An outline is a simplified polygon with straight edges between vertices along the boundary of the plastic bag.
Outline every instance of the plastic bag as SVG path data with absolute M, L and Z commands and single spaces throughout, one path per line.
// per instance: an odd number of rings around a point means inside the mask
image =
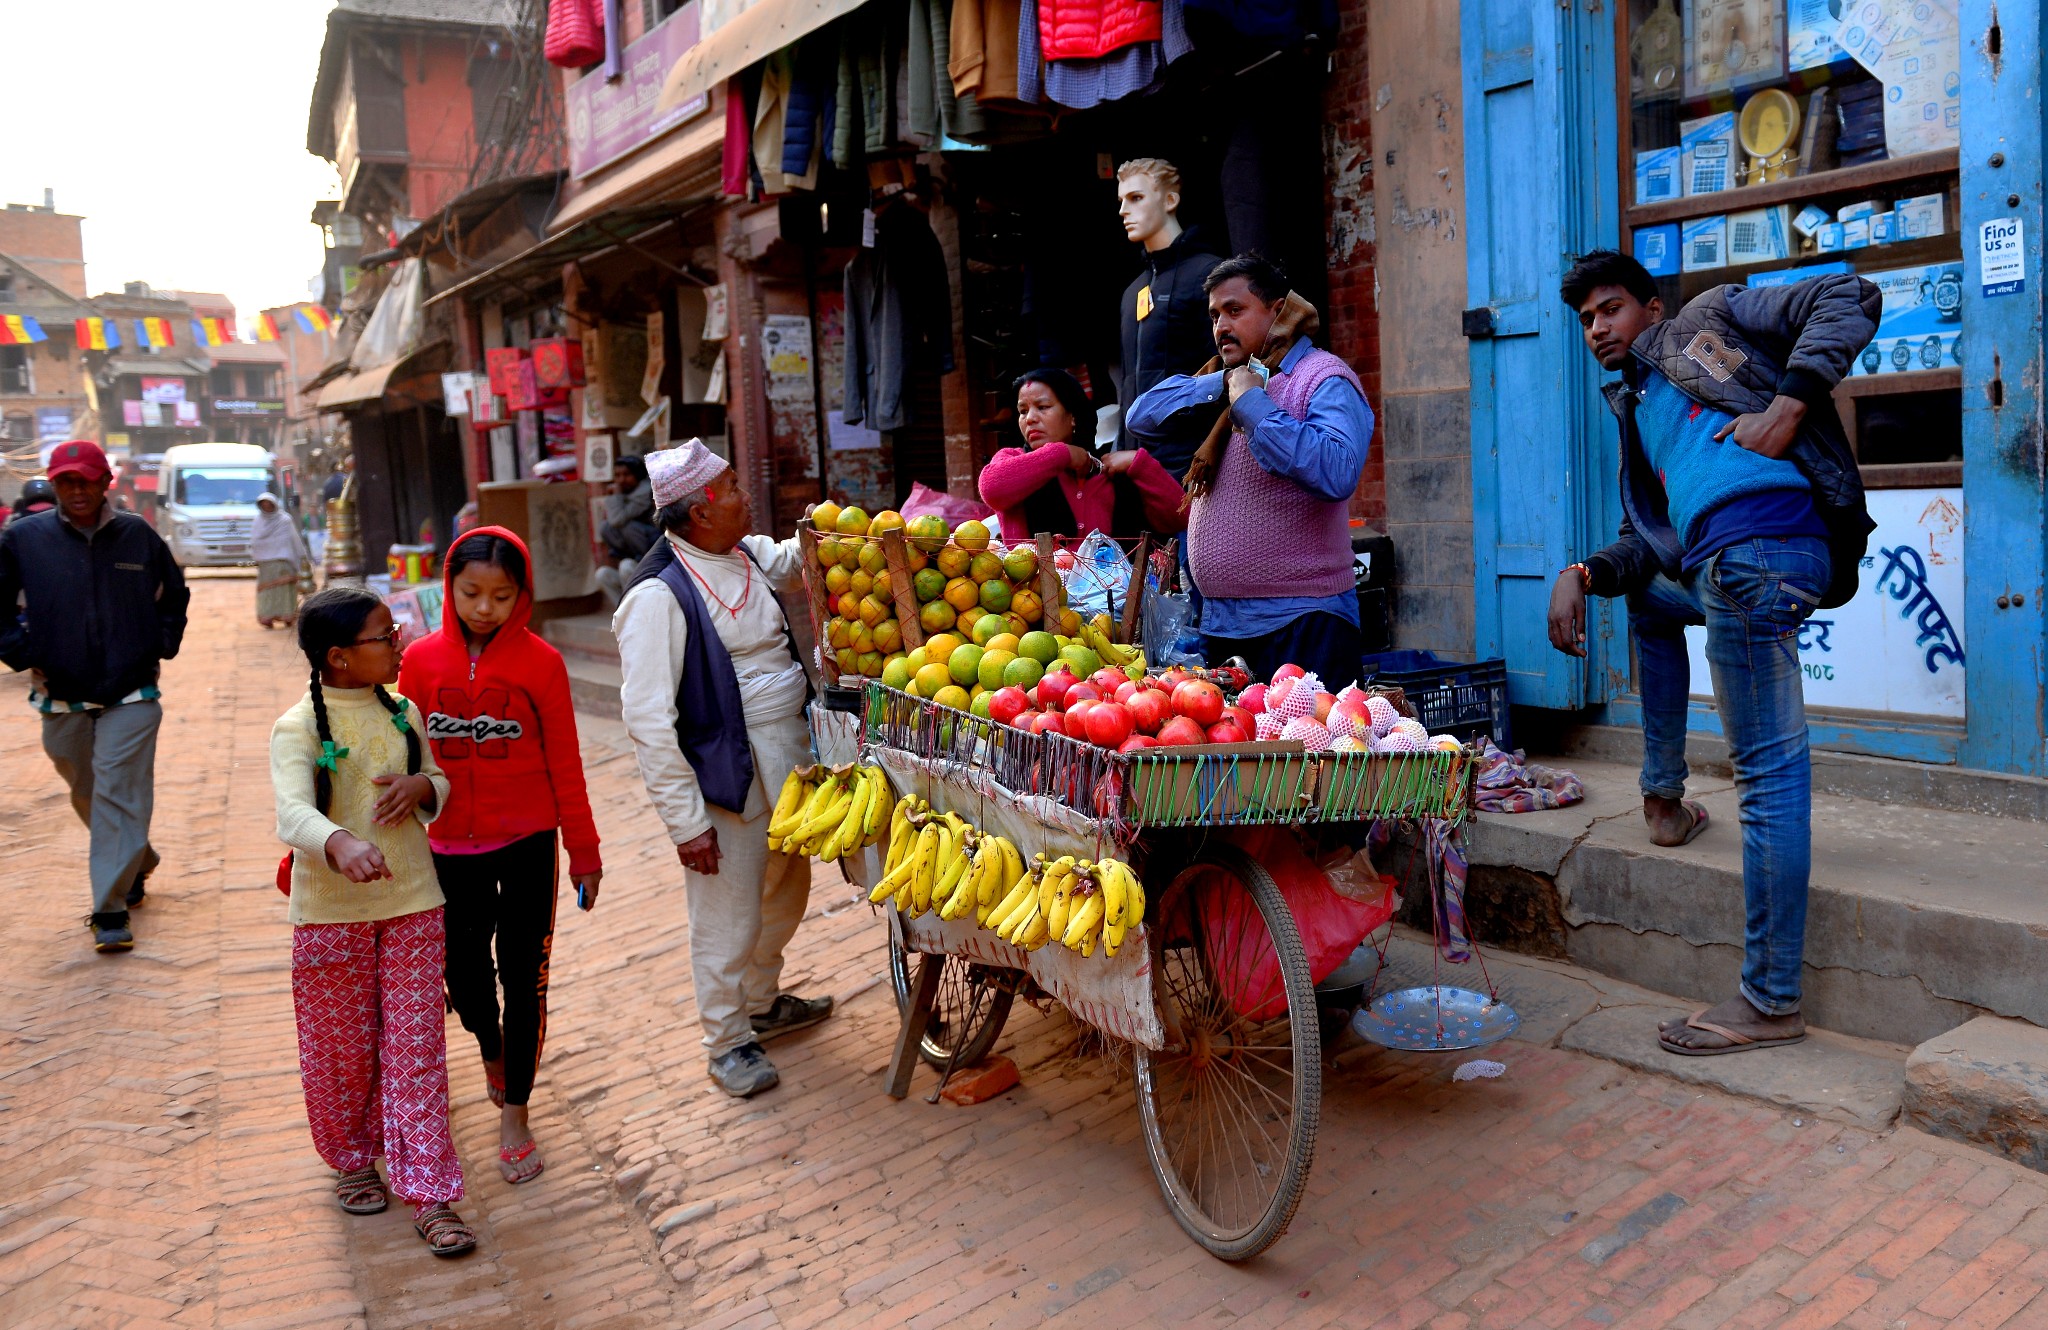
M 1099 613 L 1120 616 L 1132 569 L 1129 559 L 1113 537 L 1097 530 L 1084 538 L 1074 552 L 1072 567 L 1060 573 L 1065 588 L 1067 604 L 1085 620 Z
M 921 482 L 914 482 L 912 490 L 899 511 L 906 520 L 925 515 L 937 515 L 946 521 L 949 527 L 956 526 L 969 520 L 985 520 L 993 516 L 993 510 L 974 500 L 931 489 Z
M 1202 638 L 1195 626 L 1196 610 L 1192 597 L 1185 593 L 1160 591 L 1155 577 L 1150 580 L 1141 611 L 1141 639 L 1144 644 L 1148 663 L 1156 669 L 1177 665 L 1201 666 L 1206 663 Z
M 1385 890 L 1378 904 L 1364 904 L 1341 897 L 1287 828 L 1258 828 L 1230 833 L 1229 840 L 1271 874 L 1302 938 L 1312 984 L 1321 982 L 1345 962 L 1365 938 L 1391 918 L 1395 903 L 1392 890 Z M 1265 1020 L 1284 1015 L 1287 1008 L 1276 955 L 1250 893 L 1227 873 L 1209 872 L 1192 879 L 1188 887 L 1203 925 L 1212 982 L 1236 1013 L 1250 1020 Z

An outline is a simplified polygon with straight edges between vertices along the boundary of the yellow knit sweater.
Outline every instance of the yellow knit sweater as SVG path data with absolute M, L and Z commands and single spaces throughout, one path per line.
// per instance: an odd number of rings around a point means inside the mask
M 418 709 L 399 696 L 404 717 L 421 738 L 421 773 L 431 780 L 437 795 L 432 813 L 426 809 L 394 826 L 378 826 L 371 811 L 385 788 L 371 783 L 374 776 L 406 773 L 407 740 L 370 689 L 323 688 L 332 742 L 349 753 L 338 760 L 329 809 L 323 815 L 315 805 L 315 762 L 322 750 L 310 693 L 276 721 L 271 738 L 271 772 L 279 838 L 295 850 L 289 918 L 293 924 L 362 922 L 394 918 L 444 904 L 424 827 L 448 804 L 449 782 L 436 762 Z M 355 884 L 329 866 L 324 850 L 330 836 L 343 829 L 379 848 L 393 877 Z

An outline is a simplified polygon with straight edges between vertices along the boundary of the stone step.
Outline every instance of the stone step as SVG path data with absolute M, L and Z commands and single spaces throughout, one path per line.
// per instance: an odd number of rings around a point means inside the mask
M 611 629 L 611 616 L 608 612 L 568 616 L 549 620 L 538 627 L 539 635 L 570 659 L 580 658 L 588 660 L 617 664 L 619 658 L 616 640 Z
M 621 714 L 619 695 L 622 672 L 616 660 L 606 661 L 565 653 L 564 660 L 568 671 L 573 704 L 577 710 L 591 715 L 617 719 Z
M 1903 1107 L 1906 1121 L 1923 1130 L 1985 1148 L 2038 1171 L 2048 1171 L 2048 1031 L 2023 1022 L 1988 1016 L 1977 1018 L 1916 1048 L 1906 1063 Z
M 2048 990 L 2037 979 L 2048 965 L 2047 824 L 1816 793 L 1804 992 L 1808 1021 L 1829 1030 L 1910 1047 L 1988 1013 L 2048 1026 Z M 1731 781 L 1695 778 L 1689 792 L 1709 809 L 1711 824 L 1692 845 L 1668 849 L 1651 846 L 1643 827 L 1635 766 L 1574 758 L 1563 762 L 1585 779 L 1589 797 L 1571 808 L 1524 814 L 1479 814 L 1466 834 L 1472 870 L 1466 905 L 1476 934 L 1520 951 L 1566 959 L 1593 971 L 1708 1004 L 1734 993 L 1740 969 L 1744 916 L 1740 833 Z M 1420 857 L 1400 843 L 1385 868 L 1408 878 L 1408 920 L 1428 927 L 1427 894 L 1415 879 Z
M 1815 790 L 1856 798 L 2037 821 L 2048 821 L 2048 780 L 1951 766 L 1933 765 L 1816 748 L 1811 755 Z M 1640 764 L 1643 734 L 1637 726 L 1559 724 L 1556 713 L 1516 709 L 1515 738 L 1525 749 L 1558 755 L 1562 759 Z M 1695 774 L 1729 778 L 1732 774 L 1726 744 L 1719 736 L 1695 734 L 1688 739 L 1688 757 Z

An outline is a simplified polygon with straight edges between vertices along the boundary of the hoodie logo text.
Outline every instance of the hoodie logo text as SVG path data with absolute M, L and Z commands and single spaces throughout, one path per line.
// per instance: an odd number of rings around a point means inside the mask
M 440 689 L 439 707 L 427 716 L 427 734 L 437 745 L 437 751 L 444 760 L 471 757 L 473 743 L 475 757 L 502 758 L 509 755 L 508 742 L 523 737 L 523 727 L 517 720 L 499 718 L 509 707 L 509 690 L 494 688 L 481 689 L 475 698 L 467 697 L 459 688 Z

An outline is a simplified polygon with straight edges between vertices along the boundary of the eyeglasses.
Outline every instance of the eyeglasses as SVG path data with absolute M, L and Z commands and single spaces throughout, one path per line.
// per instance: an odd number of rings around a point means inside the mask
M 401 644 L 402 629 L 395 625 L 385 633 L 353 641 L 350 645 L 354 647 L 382 643 L 388 645 L 392 650 L 397 650 Z

